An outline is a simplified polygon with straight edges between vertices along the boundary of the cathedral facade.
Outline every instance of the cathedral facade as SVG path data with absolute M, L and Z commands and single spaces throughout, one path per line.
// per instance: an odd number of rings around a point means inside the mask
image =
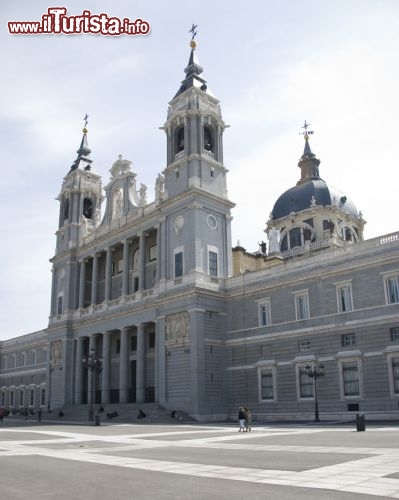
M 92 162 L 86 127 L 74 163 L 66 173 L 58 198 L 60 210 L 52 268 L 51 312 L 48 329 L 0 342 L 0 406 L 8 408 L 50 408 L 155 403 L 168 410 L 183 411 L 198 420 L 224 419 L 235 416 L 239 405 L 249 406 L 257 419 L 288 419 L 311 418 L 315 410 L 324 418 L 349 418 L 351 411 L 362 411 L 378 418 L 394 418 L 399 407 L 399 232 L 364 241 L 364 219 L 348 196 L 330 187 L 320 176 L 319 161 L 311 150 L 306 121 L 304 151 L 299 162 L 300 180 L 276 200 L 265 229 L 267 240 L 256 254 L 231 245 L 231 211 L 234 205 L 227 196 L 227 170 L 223 163 L 223 135 L 225 128 L 220 105 L 206 85 L 196 54 L 196 43 L 192 40 L 189 60 L 181 86 L 169 104 L 164 130 L 166 137 L 166 168 L 156 176 L 154 201 L 148 202 L 146 185 L 139 185 L 130 161 L 120 156 L 110 168 L 110 179 L 105 187 Z

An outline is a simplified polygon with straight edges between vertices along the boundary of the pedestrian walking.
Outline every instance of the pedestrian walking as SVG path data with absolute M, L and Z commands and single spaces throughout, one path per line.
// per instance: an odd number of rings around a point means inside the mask
M 244 407 L 243 410 L 244 410 L 245 420 L 245 430 L 246 432 L 250 432 L 251 430 L 251 421 L 252 419 L 250 411 L 248 407 Z
M 245 423 L 245 415 L 243 407 L 240 407 L 239 410 L 238 414 L 239 428 L 238 432 L 244 432 L 245 428 L 244 429 Z

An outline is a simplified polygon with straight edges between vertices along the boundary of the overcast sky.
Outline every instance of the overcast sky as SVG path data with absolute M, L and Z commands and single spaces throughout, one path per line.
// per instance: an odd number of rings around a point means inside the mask
M 280 0 L 250 0 L 240 4 L 225 0 L 167 0 L 71 0 L 67 2 L 2 0 L 0 8 L 0 52 L 2 67 L 0 81 L 1 211 L 0 280 L 0 340 L 46 328 L 49 314 L 51 276 L 49 260 L 54 254 L 59 205 L 55 199 L 77 153 L 85 113 L 89 113 L 88 136 L 96 171 L 102 175 L 104 186 L 108 181 L 110 167 L 120 154 L 132 161 L 139 182 L 147 185 L 150 202 L 154 196 L 155 176 L 165 168 L 166 148 L 165 133 L 157 128 L 165 123 L 168 103 L 179 88 L 188 60 L 191 23 L 198 24 L 198 58 L 210 89 L 221 102 L 224 121 L 231 126 L 224 134 L 224 154 L 230 199 L 237 204 L 233 211 L 233 246 L 237 241 L 249 251 L 258 250 L 257 242 L 265 239 L 264 228 L 278 195 L 295 184 L 301 175 L 297 165 L 305 144 L 299 133 L 305 118 L 312 126 L 311 149 L 321 159 L 320 176 L 351 198 L 366 220 L 365 235 L 366 239 L 397 231 L 399 79 L 399 0 Z M 113 37 L 89 34 L 20 36 L 8 34 L 7 21 L 38 21 L 54 5 L 67 7 L 69 15 L 79 15 L 84 10 L 132 20 L 140 18 L 151 24 L 151 34 L 139 37 Z

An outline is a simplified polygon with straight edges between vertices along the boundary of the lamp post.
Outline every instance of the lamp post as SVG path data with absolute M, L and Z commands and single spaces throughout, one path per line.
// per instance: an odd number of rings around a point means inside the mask
M 90 349 L 88 356 L 83 358 L 82 361 L 83 365 L 91 372 L 89 392 L 90 396 L 89 411 L 89 421 L 94 421 L 94 412 L 93 408 L 94 396 L 94 387 L 95 373 L 102 373 L 102 358 L 97 358 L 94 349 Z
M 324 376 L 324 366 L 322 362 L 317 365 L 313 365 L 307 364 L 305 368 L 305 371 L 308 376 L 313 379 L 314 383 L 314 390 L 315 410 L 315 422 L 320 422 L 319 413 L 318 402 L 317 379 L 320 377 Z

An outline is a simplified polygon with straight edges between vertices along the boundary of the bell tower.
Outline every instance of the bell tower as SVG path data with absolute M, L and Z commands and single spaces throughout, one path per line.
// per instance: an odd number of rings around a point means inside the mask
M 197 44 L 194 38 L 196 34 L 194 31 L 190 44 L 191 51 L 188 64 L 184 71 L 186 75 L 178 91 L 169 104 L 167 120 L 162 128 L 167 136 L 167 165 L 164 172 L 165 178 L 165 189 L 168 197 L 173 197 L 193 188 L 204 190 L 227 199 L 226 176 L 227 169 L 223 165 L 223 132 L 227 127 L 222 118 L 219 102 L 213 95 L 202 76 L 203 69 L 199 64 L 197 54 Z
M 56 249 L 55 256 L 50 260 L 53 264 L 53 276 L 51 310 L 51 315 L 61 315 L 67 311 L 75 308 L 77 299 L 77 275 L 78 269 L 77 252 L 87 236 L 93 232 L 101 222 L 101 203 L 103 199 L 101 177 L 94 171 L 90 157 L 91 151 L 88 145 L 87 115 L 86 114 L 82 140 L 77 153 L 77 157 L 64 179 L 58 199 L 60 203 L 59 220 L 58 229 L 56 233 Z
M 86 125 L 83 129 L 83 135 L 79 149 L 77 151 L 78 155 L 64 179 L 58 199 L 60 202 L 59 225 L 57 233 L 57 254 L 79 246 L 80 240 L 79 232 L 81 227 L 85 229 L 89 232 L 99 225 L 101 216 L 102 187 L 100 176 L 96 173 L 92 167 L 91 151 L 88 145 L 88 141 L 87 136 L 88 132 Z M 85 126 L 87 123 L 87 118 L 85 118 Z
M 228 198 L 226 179 L 227 170 L 223 163 L 223 134 L 227 126 L 223 120 L 219 101 L 212 93 L 202 75 L 203 70 L 198 61 L 195 26 L 192 27 L 193 36 L 190 42 L 190 55 L 184 78 L 177 92 L 169 104 L 167 120 L 162 129 L 166 132 L 167 143 L 166 167 L 163 172 L 164 189 L 160 208 L 164 211 L 168 228 L 169 262 L 167 277 L 185 281 L 217 284 L 219 279 L 231 275 L 232 266 L 231 247 L 231 208 L 235 206 Z

